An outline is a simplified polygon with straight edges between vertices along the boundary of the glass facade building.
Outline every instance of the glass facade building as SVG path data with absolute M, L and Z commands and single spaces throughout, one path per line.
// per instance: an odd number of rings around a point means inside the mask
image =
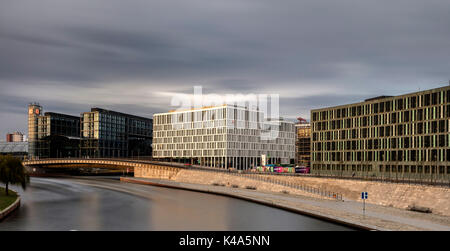
M 153 120 L 146 118 L 98 108 L 92 108 L 90 112 L 81 113 L 82 124 L 81 137 L 82 135 L 81 150 L 82 157 L 98 157 L 103 158 L 151 156 L 152 152 L 152 134 Z
M 28 125 L 29 135 L 28 139 L 29 143 L 29 157 L 34 158 L 52 158 L 75 157 L 79 157 L 80 127 L 80 118 L 78 117 L 59 113 L 47 112 L 42 115 L 42 107 L 37 104 L 30 104 L 28 110 Z
M 423 180 L 448 181 L 450 172 L 450 86 L 393 97 L 385 96 L 369 99 L 364 102 L 314 110 L 311 111 L 312 144 L 312 173 L 321 175 L 363 177 L 388 178 L 410 180 Z
M 38 104 L 34 103 L 29 105 L 28 118 L 28 128 L 29 138 L 28 154 L 29 158 L 54 158 L 81 157 L 106 158 L 144 156 L 151 156 L 152 152 L 152 119 L 145 118 L 136 116 L 98 108 L 92 108 L 90 112 L 81 113 L 81 117 L 51 112 L 47 112 L 42 116 L 42 107 Z

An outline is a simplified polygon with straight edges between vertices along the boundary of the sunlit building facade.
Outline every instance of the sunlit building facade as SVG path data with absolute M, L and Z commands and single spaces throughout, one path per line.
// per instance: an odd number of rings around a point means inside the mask
M 262 121 L 264 114 L 259 111 L 233 105 L 218 106 L 156 114 L 154 115 L 153 140 L 153 158 L 170 161 L 177 161 L 206 166 L 222 168 L 249 169 L 262 164 L 262 158 L 266 159 L 268 164 L 273 163 L 294 164 L 295 154 L 295 132 L 294 123 L 285 121 L 281 119 L 266 121 Z
M 426 180 L 439 180 L 444 181 L 449 179 L 450 165 L 450 86 L 393 97 L 385 96 L 369 99 L 364 102 L 327 108 L 312 110 L 311 115 L 312 139 L 312 174 L 319 174 L 337 176 L 369 177 Z
M 311 127 L 309 123 L 297 123 L 299 124 L 295 124 L 296 132 L 296 165 L 299 166 L 306 167 L 310 167 L 311 163 Z
M 8 133 L 6 136 L 6 141 L 9 142 L 23 142 L 24 140 L 24 135 L 20 132 L 15 132 L 13 133 Z

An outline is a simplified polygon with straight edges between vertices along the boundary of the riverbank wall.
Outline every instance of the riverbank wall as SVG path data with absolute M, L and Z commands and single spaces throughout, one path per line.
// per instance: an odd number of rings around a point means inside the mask
M 0 222 L 13 212 L 20 207 L 20 196 L 17 196 L 17 198 L 11 205 L 4 209 L 5 210 L 0 211 Z

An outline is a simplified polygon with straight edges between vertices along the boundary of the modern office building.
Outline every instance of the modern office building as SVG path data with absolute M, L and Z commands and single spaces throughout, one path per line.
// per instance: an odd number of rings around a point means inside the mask
M 312 142 L 312 173 L 322 175 L 367 177 L 424 180 L 439 180 L 448 181 L 450 172 L 450 86 L 434 89 L 393 97 L 385 96 L 368 99 L 363 102 L 352 104 L 313 110 L 311 112 Z
M 38 104 L 30 104 L 28 110 L 29 110 L 28 114 L 29 152 L 29 156 L 32 158 L 50 158 L 73 157 L 79 156 L 80 132 L 80 118 L 78 117 L 64 114 L 49 112 L 42 114 L 42 107 Z
M 51 112 L 47 112 L 42 115 L 42 108 L 38 103 L 29 104 L 28 131 L 29 129 L 29 146 L 28 150 L 30 158 L 55 158 L 76 157 L 111 158 L 118 157 L 151 156 L 152 132 L 152 119 L 145 118 L 136 116 L 98 108 L 92 108 L 90 112 L 81 113 L 81 117 Z
M 151 156 L 152 152 L 152 136 L 153 120 L 151 119 L 98 108 L 92 108 L 90 112 L 81 113 L 82 124 L 81 137 L 82 135 L 81 151 L 81 155 L 84 156 L 103 158 L 124 157 L 134 157 Z
M 298 118 L 299 122 L 295 124 L 296 132 L 296 166 L 310 167 L 311 165 L 311 126 L 306 120 L 302 118 Z
M 6 141 L 9 142 L 23 142 L 24 140 L 24 135 L 20 132 L 15 132 L 13 133 L 7 133 L 6 137 Z
M 259 111 L 233 105 L 214 106 L 182 111 L 174 111 L 154 115 L 153 140 L 153 158 L 169 161 L 177 161 L 213 167 L 244 169 L 249 169 L 260 165 L 264 162 L 271 164 L 279 163 L 294 164 L 295 154 L 295 132 L 294 123 L 285 121 L 281 119 L 262 121 L 264 114 Z

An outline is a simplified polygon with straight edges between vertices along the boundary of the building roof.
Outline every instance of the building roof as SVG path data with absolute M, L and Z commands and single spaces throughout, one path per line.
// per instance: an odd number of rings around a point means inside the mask
M 180 109 L 170 110 L 168 112 L 158 113 L 153 115 L 153 116 L 157 115 L 156 116 L 172 114 L 179 113 L 184 113 L 196 111 L 209 110 L 222 108 L 226 107 L 237 108 L 250 111 L 257 112 L 261 112 L 257 109 L 256 109 L 253 107 L 242 106 L 233 104 L 221 104 L 223 105 L 211 106 L 193 107 L 184 109 Z
M 0 153 L 19 153 L 28 152 L 28 142 L 0 142 Z
M 80 120 L 80 117 L 66 114 L 51 112 L 46 112 L 45 111 L 44 116 L 56 117 L 60 117 L 67 118 L 75 120 Z
M 101 113 L 112 114 L 127 117 L 132 118 L 149 121 L 153 121 L 153 119 L 152 118 L 148 118 L 140 116 L 129 114 L 124 113 L 110 110 L 105 109 L 96 107 L 92 108 L 91 107 L 91 112 L 99 112 Z M 83 112 L 82 114 L 84 114 Z
M 391 101 L 396 99 L 403 98 L 410 96 L 418 95 L 429 94 L 442 91 L 446 91 L 450 89 L 450 86 L 444 86 L 442 87 L 436 88 L 410 93 L 394 96 L 380 96 L 373 98 L 366 99 L 366 100 L 362 102 L 352 103 L 335 106 L 318 108 L 316 109 L 312 109 L 311 112 L 317 112 L 326 111 L 332 109 L 346 108 L 350 107 L 355 106 L 366 104 L 388 101 Z
M 364 101 L 366 102 L 374 100 L 383 99 L 392 97 L 394 96 L 390 96 L 382 95 L 384 96 L 379 96 L 371 98 L 365 99 Z

